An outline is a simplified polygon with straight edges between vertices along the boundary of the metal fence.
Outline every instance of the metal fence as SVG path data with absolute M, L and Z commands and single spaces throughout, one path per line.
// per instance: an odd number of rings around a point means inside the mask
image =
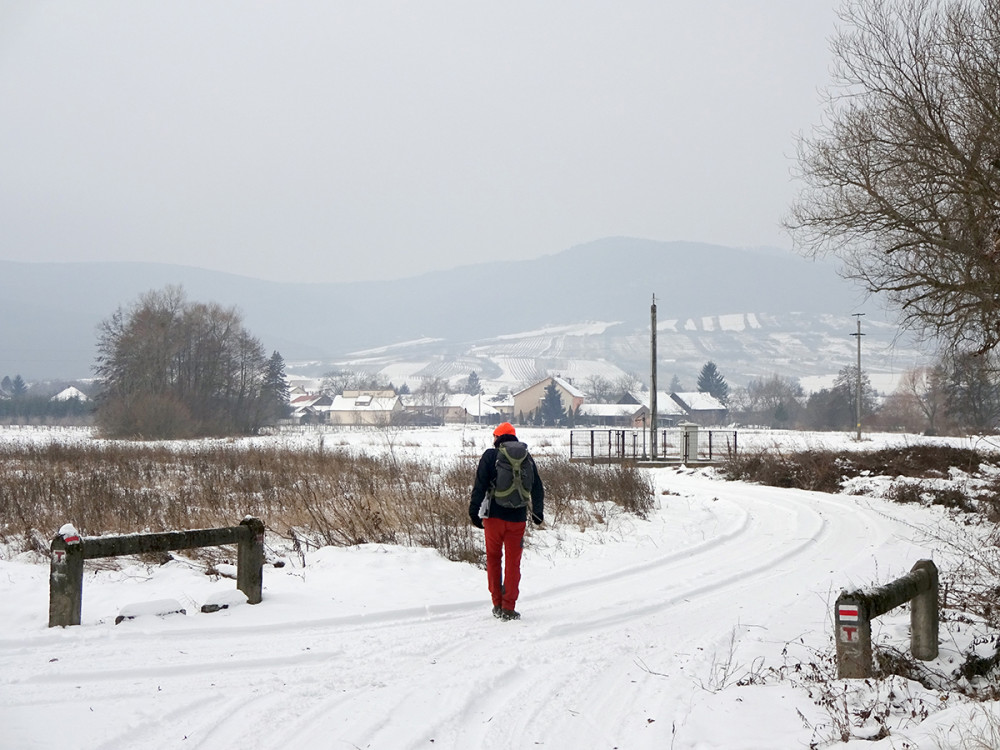
M 734 455 L 737 450 L 737 433 L 733 430 L 705 430 L 689 425 L 665 429 L 657 433 L 656 461 L 679 463 L 712 463 Z M 588 430 L 572 430 L 570 434 L 570 460 L 601 462 L 632 461 L 650 461 L 654 459 L 648 431 L 633 429 L 592 429 Z

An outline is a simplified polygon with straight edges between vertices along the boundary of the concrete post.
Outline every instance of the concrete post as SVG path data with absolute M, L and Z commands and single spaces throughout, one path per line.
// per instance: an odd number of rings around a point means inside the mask
M 871 634 L 871 620 L 907 602 L 911 602 L 911 652 L 914 658 L 927 661 L 938 656 L 938 571 L 932 560 L 919 560 L 908 574 L 885 585 L 864 591 L 842 592 L 836 603 L 835 619 L 838 677 L 843 678 L 867 678 L 873 675 Z
M 68 541 L 61 533 L 53 538 L 50 547 L 51 558 L 50 567 L 49 627 L 79 625 L 81 621 L 84 557 L 82 544 L 79 535 L 73 534 Z
M 185 549 L 237 543 L 237 588 L 247 596 L 249 604 L 262 602 L 262 575 L 264 559 L 264 523 L 258 519 L 248 517 L 235 527 L 104 537 L 93 537 L 82 540 L 69 524 L 51 541 L 49 627 L 79 625 L 81 621 L 83 570 L 84 560 L 105 557 Z
M 839 678 L 863 678 L 870 677 L 872 672 L 871 620 L 868 604 L 857 592 L 849 593 L 845 591 L 838 597 L 835 610 L 836 616 L 836 659 Z
M 238 543 L 237 560 L 237 588 L 245 594 L 250 604 L 256 604 L 262 602 L 262 571 L 264 560 L 264 523 L 258 519 L 248 517 L 243 520 L 240 525 L 249 531 Z
M 926 661 L 938 658 L 939 617 L 939 579 L 937 566 L 930 560 L 920 560 L 912 567 L 911 572 L 923 571 L 928 576 L 928 584 L 926 589 L 911 600 L 911 651 L 914 658 Z

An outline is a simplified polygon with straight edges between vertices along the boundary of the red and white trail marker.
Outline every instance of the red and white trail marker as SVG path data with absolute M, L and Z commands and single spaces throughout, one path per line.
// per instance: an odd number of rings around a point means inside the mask
M 838 604 L 838 622 L 859 622 L 859 609 L 857 604 Z

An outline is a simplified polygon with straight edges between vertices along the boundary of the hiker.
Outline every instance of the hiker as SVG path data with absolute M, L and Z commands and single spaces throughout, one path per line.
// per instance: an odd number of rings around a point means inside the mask
M 517 439 L 513 425 L 504 421 L 493 431 L 494 447 L 486 450 L 480 458 L 471 495 L 469 513 L 472 524 L 485 530 L 488 586 L 492 599 L 494 616 L 503 620 L 516 620 L 521 616 L 515 609 L 519 592 L 520 566 L 527 515 L 530 508 L 532 521 L 537 525 L 543 524 L 544 488 L 533 459 L 528 453 L 526 444 Z

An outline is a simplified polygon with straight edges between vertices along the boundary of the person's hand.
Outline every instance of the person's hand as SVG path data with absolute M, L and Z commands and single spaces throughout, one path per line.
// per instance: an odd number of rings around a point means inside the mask
M 532 519 L 533 523 L 537 526 L 541 526 L 544 524 L 544 520 L 543 516 L 532 514 Z
M 471 516 L 470 514 L 470 519 L 472 524 L 477 528 L 482 529 L 483 527 L 483 523 L 482 519 L 477 516 Z

